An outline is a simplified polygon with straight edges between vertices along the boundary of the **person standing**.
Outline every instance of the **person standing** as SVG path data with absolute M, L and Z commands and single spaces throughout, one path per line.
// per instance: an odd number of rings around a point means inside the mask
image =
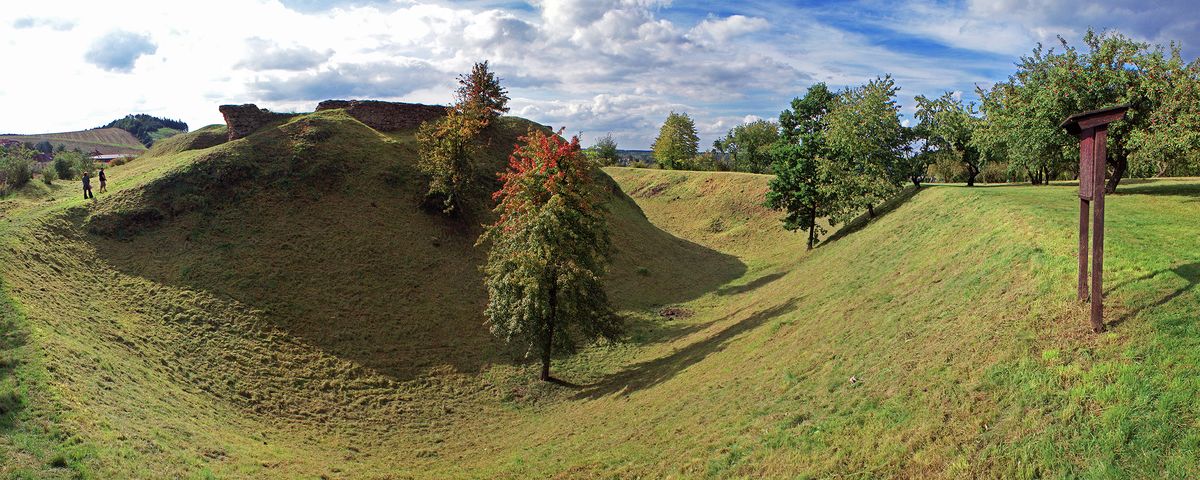
M 94 195 L 92 193 L 89 174 L 85 171 L 82 175 L 82 182 L 85 198 L 86 199 L 94 199 Z
M 106 193 L 106 176 L 103 168 L 99 168 L 98 177 L 100 184 L 99 193 Z

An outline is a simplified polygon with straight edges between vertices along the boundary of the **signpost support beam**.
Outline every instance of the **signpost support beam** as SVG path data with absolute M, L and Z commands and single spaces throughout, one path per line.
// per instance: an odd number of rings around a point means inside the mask
M 1107 125 L 1095 129 L 1093 148 L 1094 153 L 1093 158 L 1093 218 L 1094 230 L 1092 250 L 1091 306 L 1090 319 L 1093 331 L 1097 333 L 1104 331 L 1103 314 L 1103 290 L 1102 286 L 1105 203 L 1104 199 L 1105 177 L 1106 170 L 1104 161 L 1106 152 Z

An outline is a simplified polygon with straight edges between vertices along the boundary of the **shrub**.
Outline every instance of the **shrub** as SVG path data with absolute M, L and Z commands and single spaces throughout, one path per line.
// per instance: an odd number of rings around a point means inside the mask
M 41 178 L 44 184 L 51 185 L 57 178 L 56 170 L 53 168 L 44 168 L 41 173 Z
M 32 178 L 33 170 L 32 151 L 21 149 L 14 150 L 4 150 L 0 155 L 0 191 L 7 191 L 22 187 Z
M 124 158 L 116 158 L 116 159 L 111 160 L 110 165 L 114 167 L 116 166 L 120 166 L 125 164 L 129 162 Z
M 83 155 L 81 152 L 69 151 L 67 152 L 62 152 L 56 155 L 53 163 L 53 167 L 59 179 L 70 180 L 76 178 L 76 166 Z

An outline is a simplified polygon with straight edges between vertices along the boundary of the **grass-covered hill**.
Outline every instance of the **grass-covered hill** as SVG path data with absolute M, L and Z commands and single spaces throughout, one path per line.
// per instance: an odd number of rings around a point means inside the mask
M 146 148 L 138 139 L 127 131 L 117 128 L 102 128 L 81 131 L 28 135 L 0 135 L 0 140 L 12 140 L 36 144 L 44 141 L 48 142 L 56 147 L 60 145 L 67 150 L 78 149 L 86 153 L 98 151 L 102 154 L 130 154 L 137 155 L 145 152 Z
M 492 175 L 482 168 L 467 223 L 433 216 L 418 209 L 424 185 L 415 168 L 413 132 L 381 135 L 336 110 L 297 117 L 244 139 L 198 149 L 161 144 L 150 155 L 110 170 L 112 194 L 85 205 L 68 184 L 35 185 L 0 203 L 0 255 L 5 333 L 0 339 L 0 476 L 172 478 L 449 478 L 1006 477 L 1194 477 L 1200 473 L 1196 311 L 1200 308 L 1200 240 L 1188 218 L 1200 218 L 1200 180 L 1165 180 L 1125 186 L 1108 200 L 1107 278 L 1110 333 L 1087 334 L 1085 311 L 1073 302 L 1077 206 L 1073 186 L 927 187 L 881 217 L 806 254 L 802 235 L 781 232 L 774 214 L 759 205 L 767 176 L 610 169 L 616 255 L 607 288 L 631 327 L 625 339 L 555 360 L 555 373 L 577 387 L 542 384 L 532 366 L 514 359 L 482 326 L 481 250 L 473 246 Z M 534 125 L 505 118 L 491 134 L 489 165 L 498 169 L 515 136 Z

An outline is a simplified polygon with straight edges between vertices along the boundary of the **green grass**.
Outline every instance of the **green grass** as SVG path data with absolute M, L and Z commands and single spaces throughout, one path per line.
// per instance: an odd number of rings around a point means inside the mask
M 149 156 L 110 170 L 110 194 L 85 204 L 70 182 L 31 186 L 0 202 L 0 313 L 13 339 L 0 344 L 0 476 L 112 478 L 454 478 L 661 478 L 857 477 L 1154 478 L 1200 476 L 1197 392 L 1200 239 L 1188 219 L 1200 218 L 1200 180 L 1165 180 L 1124 185 L 1109 201 L 1106 283 L 1110 333 L 1087 334 L 1086 309 L 1074 302 L 1075 199 L 1073 186 L 928 187 L 871 221 L 806 253 L 803 234 L 780 231 L 777 216 L 759 205 L 768 176 L 609 168 L 615 254 L 607 289 L 631 327 L 626 338 L 555 359 L 554 372 L 577 388 L 536 382 L 536 366 L 516 357 L 486 332 L 475 235 L 489 215 L 485 198 L 514 138 L 535 124 L 507 118 L 493 131 L 465 219 L 449 220 L 423 213 L 417 206 L 424 191 L 411 132 L 383 135 L 336 111 L 301 116 L 236 142 L 204 144 L 199 131 L 165 140 Z

